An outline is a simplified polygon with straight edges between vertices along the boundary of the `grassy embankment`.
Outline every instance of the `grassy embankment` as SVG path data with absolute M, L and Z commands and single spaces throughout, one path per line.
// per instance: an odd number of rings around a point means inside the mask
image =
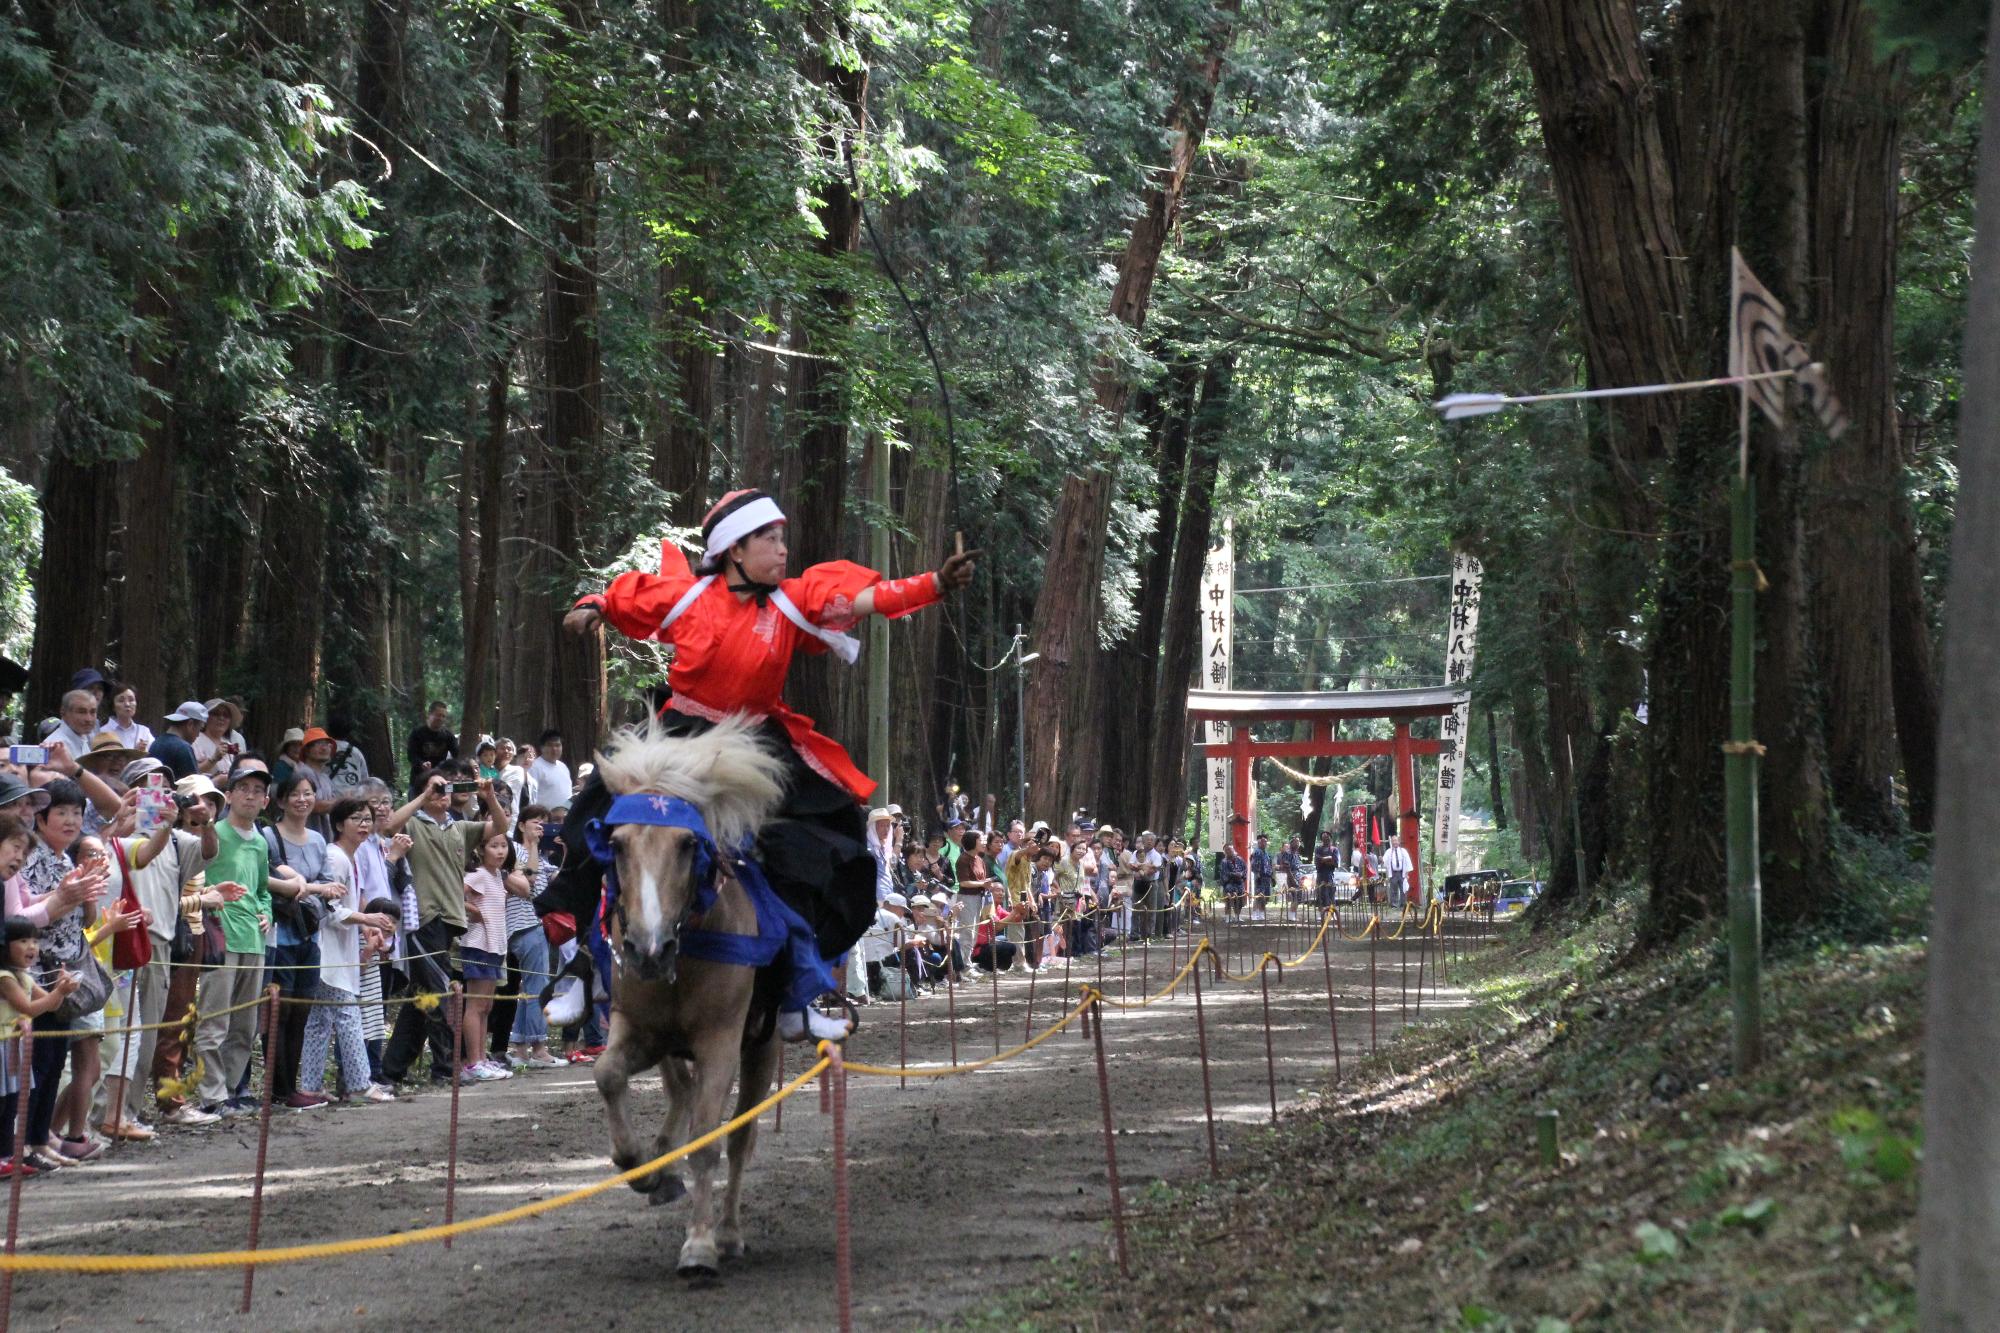
M 1448 979 L 1469 992 L 1469 1004 L 1415 1026 L 1279 1126 L 1241 1139 L 1222 1180 L 1134 1191 L 1133 1281 L 1121 1281 L 1103 1253 L 1073 1256 L 1046 1283 L 968 1321 L 977 1329 L 1184 1328 L 1585 1330 L 1902 1328 L 1912 1326 L 1923 987 L 1923 944 L 1833 945 L 1773 960 L 1766 990 L 1767 1063 L 1748 1078 L 1733 1075 L 1721 953 L 1711 942 L 1634 960 L 1628 952 L 1637 906 L 1629 897 L 1565 938 L 1516 932 Z M 1546 1169 L 1537 1156 L 1534 1114 L 1560 1112 L 1562 1164 Z

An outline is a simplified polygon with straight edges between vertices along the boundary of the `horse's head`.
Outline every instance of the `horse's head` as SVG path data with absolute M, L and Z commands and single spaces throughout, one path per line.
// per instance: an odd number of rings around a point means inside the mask
M 599 757 L 602 780 L 617 796 L 604 818 L 593 825 L 590 846 L 617 886 L 615 917 L 621 936 L 621 963 L 643 980 L 673 980 L 682 933 L 691 916 L 710 910 L 728 854 L 747 845 L 781 800 L 784 763 L 759 743 L 754 722 L 733 718 L 695 736 L 667 737 L 649 728 L 622 732 Z
M 639 795 L 617 798 L 604 820 L 601 842 L 593 835 L 593 852 L 605 860 L 617 887 L 613 912 L 620 936 L 621 962 L 643 980 L 674 980 L 680 937 L 690 917 L 713 905 L 719 857 L 705 820 L 691 804 L 673 797 Z

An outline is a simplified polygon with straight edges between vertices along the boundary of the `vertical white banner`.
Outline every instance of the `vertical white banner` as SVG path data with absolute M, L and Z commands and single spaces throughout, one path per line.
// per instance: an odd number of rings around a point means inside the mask
M 1469 732 L 1469 703 L 1462 703 L 1441 719 L 1438 782 L 1437 817 L 1434 833 L 1434 884 L 1441 889 L 1443 876 L 1454 873 L 1461 791 L 1464 771 L 1464 751 Z M 1451 582 L 1446 667 L 1446 684 L 1456 687 L 1465 685 L 1471 677 L 1475 655 L 1482 567 L 1476 558 L 1462 551 L 1455 553 Z
M 1205 561 L 1199 599 L 1201 657 L 1198 672 L 1198 689 L 1226 690 L 1231 684 L 1233 647 L 1233 520 L 1225 518 L 1220 544 L 1211 549 Z M 1206 762 L 1205 777 L 1208 811 L 1209 851 L 1220 849 L 1228 841 L 1231 797 L 1227 761 L 1211 758 Z M 1230 739 L 1230 724 L 1212 720 L 1202 724 L 1202 741 L 1211 744 L 1226 744 Z

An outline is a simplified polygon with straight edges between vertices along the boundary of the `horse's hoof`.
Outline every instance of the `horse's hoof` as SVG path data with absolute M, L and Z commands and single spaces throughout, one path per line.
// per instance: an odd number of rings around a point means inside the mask
M 684 1245 L 679 1257 L 677 1268 L 680 1277 L 692 1279 L 711 1279 L 719 1276 L 719 1259 L 714 1240 L 697 1241 L 691 1238 Z
M 741 1259 L 747 1255 L 747 1244 L 739 1237 L 720 1237 L 717 1243 L 718 1252 L 723 1259 Z
M 677 1175 L 668 1174 L 650 1191 L 649 1202 L 652 1206 L 668 1205 L 675 1202 L 686 1196 L 687 1190 L 685 1182 Z

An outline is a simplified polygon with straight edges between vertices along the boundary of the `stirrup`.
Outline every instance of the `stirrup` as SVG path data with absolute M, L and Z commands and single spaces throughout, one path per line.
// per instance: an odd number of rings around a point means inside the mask
M 780 1011 L 777 1027 L 778 1036 L 785 1042 L 818 1041 L 844 1042 L 852 1033 L 858 1022 L 852 1006 L 844 1004 L 839 1012 L 827 1013 L 815 1006 L 802 1010 Z

